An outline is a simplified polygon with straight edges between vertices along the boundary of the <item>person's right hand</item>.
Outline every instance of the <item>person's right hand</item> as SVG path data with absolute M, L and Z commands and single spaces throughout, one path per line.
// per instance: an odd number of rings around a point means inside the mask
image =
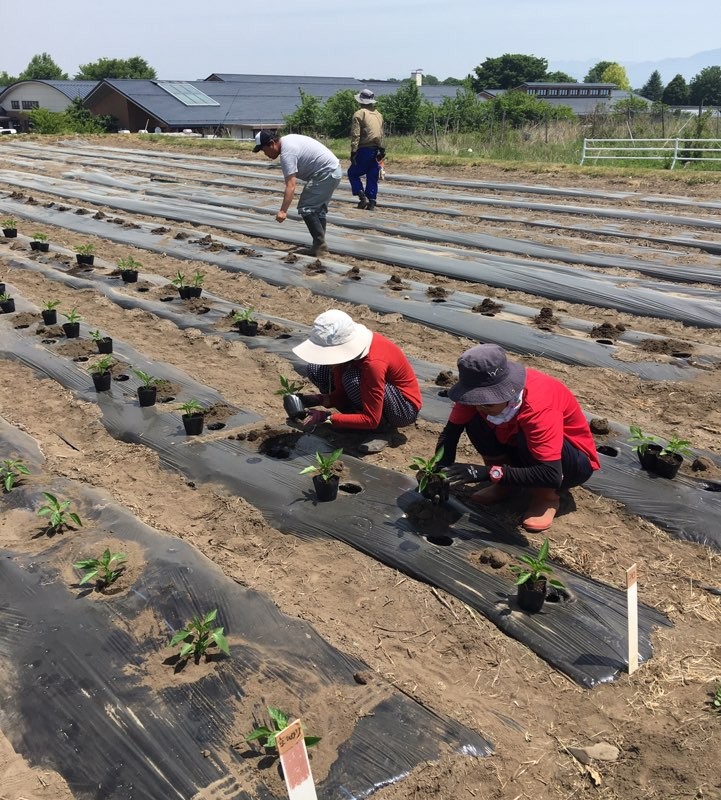
M 453 486 L 468 483 L 477 483 L 489 480 L 490 467 L 476 464 L 455 464 L 444 469 L 448 482 Z
M 287 217 L 287 212 L 280 209 L 277 213 L 275 218 L 277 222 L 281 223 L 285 221 Z
M 323 399 L 324 396 L 321 394 L 299 394 L 298 396 L 303 404 L 304 408 L 307 408 L 324 404 Z
M 330 415 L 330 412 L 316 409 L 311 409 L 305 418 L 301 421 L 301 425 L 305 428 L 313 428 L 326 422 Z

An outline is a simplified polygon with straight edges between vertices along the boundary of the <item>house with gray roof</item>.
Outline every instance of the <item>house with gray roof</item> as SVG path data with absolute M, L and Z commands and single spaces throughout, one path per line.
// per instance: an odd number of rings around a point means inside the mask
M 97 85 L 97 81 L 30 80 L 29 80 L 22 80 L 0 90 L 0 123 L 20 129 L 27 129 L 27 112 L 37 108 L 43 108 L 55 112 L 64 112 L 76 98 L 84 99 L 93 88 Z

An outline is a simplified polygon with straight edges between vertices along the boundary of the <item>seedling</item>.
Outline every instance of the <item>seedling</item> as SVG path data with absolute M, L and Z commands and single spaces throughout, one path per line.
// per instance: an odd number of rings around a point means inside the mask
M 3 303 L 8 301 L 12 299 L 10 295 L 6 293 L 2 293 L 1 295 L 0 293 L 0 303 Z
M 645 454 L 650 444 L 657 444 L 658 440 L 654 437 L 643 433 L 639 426 L 635 425 L 631 425 L 629 429 L 631 436 L 628 442 L 634 445 L 632 449 L 641 455 Z
M 205 408 L 194 398 L 189 400 L 180 406 L 180 410 L 183 411 L 184 415 L 191 415 L 203 413 L 205 412 Z
M 204 281 L 204 275 L 201 271 L 196 271 L 192 278 L 192 286 L 197 288 L 202 286 Z
M 81 317 L 77 312 L 76 308 L 74 308 L 69 312 L 62 315 L 67 319 L 68 323 L 75 323 L 79 321 Z
M 70 527 L 70 522 L 74 523 L 78 526 L 82 527 L 82 523 L 80 518 L 76 513 L 68 511 L 71 501 L 69 500 L 61 501 L 55 496 L 49 493 L 42 492 L 47 502 L 37 512 L 38 516 L 48 517 L 48 533 L 53 534 L 60 532 L 64 527 Z
M 184 641 L 179 655 L 181 659 L 186 659 L 191 655 L 197 660 L 204 655 L 210 646 L 217 645 L 224 654 L 230 655 L 228 644 L 225 636 L 223 627 L 211 627 L 217 616 L 217 609 L 213 609 L 204 616 L 194 615 L 185 628 L 177 632 L 172 638 L 169 644 L 170 648 Z
M 128 560 L 124 553 L 111 553 L 110 549 L 106 548 L 100 557 L 95 559 L 84 559 L 73 564 L 73 567 L 79 570 L 87 570 L 78 584 L 83 585 L 95 578 L 102 588 L 109 586 L 115 582 L 125 569 L 122 563 Z
M 275 391 L 275 394 L 281 396 L 296 394 L 302 389 L 304 384 L 293 381 L 281 375 L 279 377 L 281 388 Z
M 276 740 L 277 734 L 286 728 L 289 723 L 289 716 L 279 709 L 269 706 L 267 709 L 271 722 L 271 727 L 263 725 L 256 727 L 248 736 L 244 737 L 246 742 L 257 741 L 267 751 L 271 750 L 276 752 Z M 304 745 L 309 748 L 319 743 L 322 737 L 310 735 L 306 735 L 304 730 Z
M 6 492 L 10 492 L 15 485 L 21 480 L 21 476 L 30 474 L 22 459 L 4 460 L 0 469 L 0 479 Z
M 142 383 L 144 387 L 150 387 L 159 383 L 160 379 L 140 370 L 133 369 L 133 372 L 136 376 Z
M 244 322 L 253 322 L 253 313 L 254 309 L 250 307 L 243 310 L 233 311 L 233 320 L 235 323 Z
M 143 265 L 140 263 L 135 261 L 132 257 L 129 257 L 125 259 L 121 259 L 117 262 L 119 268 L 124 271 L 134 271 L 139 269 Z
M 416 471 L 418 479 L 418 491 L 422 493 L 426 488 L 432 478 L 446 479 L 442 467 L 438 466 L 444 455 L 444 448 L 442 445 L 430 459 L 425 459 L 421 457 L 414 457 L 411 464 L 409 465 L 409 469 Z
M 97 330 L 89 332 L 90 337 L 93 341 L 98 342 L 104 338 L 105 338 L 100 331 L 101 330 Z
M 325 455 L 318 452 L 315 453 L 316 463 L 301 470 L 299 474 L 305 474 L 315 472 L 321 477 L 323 481 L 328 482 L 336 473 L 334 466 L 343 453 L 343 449 L 339 448 L 331 453 Z
M 551 573 L 552 569 L 547 563 L 549 551 L 549 540 L 546 538 L 541 546 L 536 557 L 525 555 L 518 556 L 522 564 L 510 565 L 509 569 L 518 576 L 514 584 L 519 585 L 529 582 L 533 584 L 542 579 L 546 579 L 546 575 Z M 556 588 L 565 588 L 563 583 L 556 579 L 548 578 L 547 583 Z
M 178 271 L 174 279 L 172 279 L 171 284 L 177 288 L 182 288 L 186 286 L 186 278 L 184 274 Z
M 50 301 L 46 301 L 43 305 L 43 310 L 51 311 L 55 309 L 60 305 L 60 301 L 56 300 L 52 300 Z
M 13 218 L 4 218 L 0 224 L 3 229 L 10 230 L 17 230 L 17 221 Z
M 94 253 L 94 245 L 89 243 L 80 245 L 74 247 L 75 252 L 81 255 L 90 255 Z
M 38 242 L 47 242 L 49 237 L 45 234 L 41 232 L 36 232 L 38 233 L 34 233 L 32 237 L 33 241 Z
M 659 455 L 674 455 L 692 457 L 693 454 L 689 448 L 691 444 L 690 440 L 681 439 L 674 435 L 673 435 L 663 449 Z
M 88 373 L 101 375 L 110 371 L 113 363 L 113 357 L 110 355 L 105 355 L 88 368 Z
M 721 713 L 721 683 L 716 688 L 712 700 L 712 704 L 715 710 Z

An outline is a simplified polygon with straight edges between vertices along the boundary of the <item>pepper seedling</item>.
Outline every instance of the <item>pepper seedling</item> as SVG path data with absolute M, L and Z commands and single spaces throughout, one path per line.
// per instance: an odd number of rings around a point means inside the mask
M 144 387 L 150 387 L 159 383 L 160 379 L 140 370 L 133 369 L 133 372 L 136 376 L 142 383 Z
M 289 723 L 289 716 L 279 709 L 268 706 L 267 709 L 271 722 L 271 727 L 264 725 L 257 726 L 248 736 L 244 737 L 245 742 L 257 741 L 266 751 L 270 750 L 275 751 L 277 734 L 286 728 Z M 321 742 L 322 736 L 306 735 L 304 730 L 304 742 L 307 748 L 309 748 Z
M 315 453 L 316 463 L 301 470 L 299 474 L 305 474 L 315 472 L 319 474 L 323 481 L 328 482 L 336 473 L 334 466 L 343 453 L 343 449 L 339 448 L 331 453 L 325 455 L 318 452 Z
M 29 469 L 20 458 L 13 460 L 4 460 L 0 469 L 0 480 L 6 492 L 10 492 L 15 485 L 20 481 L 23 475 L 30 475 Z
M 426 488 L 430 480 L 435 477 L 441 478 L 445 478 L 445 474 L 442 467 L 438 466 L 444 455 L 444 448 L 442 445 L 431 458 L 427 459 L 420 457 L 413 457 L 412 462 L 408 468 L 417 472 L 418 486 L 418 491 L 422 493 Z
M 286 377 L 281 375 L 279 377 L 281 388 L 275 391 L 275 394 L 281 396 L 296 394 L 303 388 L 304 384 L 290 380 Z
M 74 568 L 86 571 L 78 585 L 84 585 L 94 578 L 96 578 L 102 589 L 114 583 L 120 576 L 126 567 L 122 564 L 128 560 L 124 553 L 111 553 L 110 549 L 106 548 L 100 557 L 81 560 L 73 564 Z
M 68 511 L 71 504 L 70 500 L 61 501 L 54 495 L 46 492 L 42 492 L 47 502 L 37 512 L 37 516 L 48 517 L 48 534 L 54 534 L 60 532 L 64 528 L 71 527 L 71 522 L 82 528 L 83 524 L 77 513 Z
M 186 659 L 192 655 L 196 660 L 205 654 L 209 647 L 215 645 L 226 655 L 230 655 L 229 647 L 225 636 L 223 627 L 213 627 L 212 624 L 216 619 L 218 609 L 214 609 L 203 616 L 194 615 L 185 628 L 177 632 L 172 638 L 168 646 L 173 647 L 180 643 L 184 642 L 179 655 L 180 659 Z

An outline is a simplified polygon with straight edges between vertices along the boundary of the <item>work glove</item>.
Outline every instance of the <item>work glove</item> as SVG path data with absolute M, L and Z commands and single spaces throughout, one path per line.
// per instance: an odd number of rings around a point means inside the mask
M 468 483 L 476 483 L 488 481 L 490 477 L 490 469 L 488 466 L 475 464 L 455 464 L 444 469 L 447 479 L 452 486 L 456 486 Z
M 298 398 L 299 397 L 304 408 L 307 408 L 324 404 L 323 394 L 298 394 Z
M 356 164 L 356 154 L 355 152 L 351 152 L 350 157 L 351 164 L 354 165 Z
M 376 156 L 376 160 L 380 162 L 384 160 L 386 155 L 386 151 L 384 147 L 379 147 L 377 150 Z
M 311 409 L 305 418 L 301 422 L 302 427 L 313 428 L 325 422 L 330 415 L 330 412 L 323 410 L 315 409 Z

